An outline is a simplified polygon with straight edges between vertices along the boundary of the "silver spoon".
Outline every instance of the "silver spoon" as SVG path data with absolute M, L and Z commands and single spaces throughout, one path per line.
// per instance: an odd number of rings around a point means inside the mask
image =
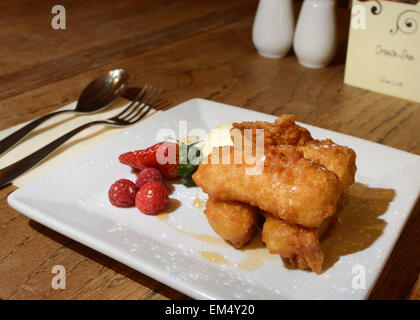
M 128 75 L 126 71 L 122 69 L 116 69 L 104 73 L 99 77 L 88 84 L 79 97 L 76 108 L 69 110 L 61 110 L 53 112 L 36 119 L 0 141 L 0 155 L 6 151 L 27 135 L 31 131 L 43 122 L 50 118 L 59 114 L 72 112 L 78 114 L 85 114 L 97 112 L 104 109 L 124 93 L 127 88 L 128 82 Z

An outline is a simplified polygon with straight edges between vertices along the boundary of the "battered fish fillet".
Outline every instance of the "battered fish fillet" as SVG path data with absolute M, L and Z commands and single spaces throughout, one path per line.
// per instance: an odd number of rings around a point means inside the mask
M 263 164 L 260 174 L 253 175 L 247 174 L 246 169 L 253 165 L 245 164 L 242 148 L 224 147 L 214 148 L 212 154 L 217 152 L 221 160 L 223 152 L 230 156 L 230 162 L 225 164 L 221 161 L 211 163 L 211 155 L 203 162 L 199 166 L 197 170 L 193 175 L 193 179 L 198 186 L 211 197 L 223 200 L 233 200 L 247 203 L 271 214 L 288 222 L 312 228 L 320 227 L 323 221 L 335 213 L 337 203 L 342 191 L 339 180 L 336 174 L 319 164 L 304 158 L 302 153 L 298 151 L 294 147 L 286 145 L 267 147 L 264 151 L 264 156 L 261 160 Z M 243 164 L 234 164 L 235 153 L 239 154 Z
M 320 233 L 325 230 L 329 220 L 325 220 L 323 227 L 318 229 L 311 229 L 288 223 L 280 219 L 267 215 L 262 230 L 262 240 L 266 245 L 270 253 L 274 254 L 278 254 L 287 261 L 290 266 L 303 270 L 311 270 L 317 273 L 321 273 L 324 256 L 319 245 L 319 241 Z
M 335 144 L 332 140 L 328 139 L 326 140 L 313 140 L 302 146 L 297 146 L 298 150 L 302 151 L 305 158 L 316 162 L 324 166 L 329 170 L 333 171 L 339 178 L 344 189 L 354 183 L 356 169 L 356 153 L 350 148 Z
M 323 260 L 323 254 L 319 247 L 319 238 L 329 225 L 329 221 L 325 220 L 321 227 L 316 229 L 311 229 L 291 224 L 279 219 L 277 219 L 265 212 L 266 221 L 263 228 L 263 240 L 271 254 L 278 254 L 284 258 L 291 267 L 306 270 L 311 270 L 315 272 L 320 273 Z M 304 146 L 297 148 L 304 152 L 305 158 L 316 161 L 337 174 L 340 179 L 342 187 L 346 188 L 354 182 L 354 177 L 356 169 L 355 162 L 355 154 L 352 149 L 334 144 L 331 140 L 322 141 L 314 140 Z M 213 212 L 213 218 L 217 223 L 210 223 L 213 229 L 223 238 L 227 240 L 224 234 L 235 235 L 242 236 L 244 245 L 247 240 L 247 233 L 241 231 L 236 224 L 229 223 L 230 215 L 225 213 L 230 211 L 235 207 L 239 208 L 244 203 L 231 201 L 227 202 L 225 200 L 223 208 L 220 204 L 219 210 Z M 259 214 L 259 209 L 248 205 L 248 210 L 242 211 L 245 216 L 254 216 Z M 220 226 L 224 226 L 223 233 L 219 232 Z M 255 223 L 254 230 L 257 229 L 257 223 Z M 222 200 L 218 200 L 219 204 L 224 202 Z M 289 239 L 290 235 L 294 236 Z M 253 229 L 249 225 L 248 228 Z
M 206 208 L 204 212 L 207 218 L 209 223 L 215 232 L 222 238 L 232 243 L 235 248 L 240 248 L 249 242 L 257 232 L 258 226 L 258 222 L 260 218 L 258 209 L 247 204 L 235 201 L 227 201 L 217 200 L 210 197 L 206 204 Z
M 264 147 L 284 145 L 291 145 L 303 152 L 303 156 L 307 159 L 315 161 L 336 173 L 341 182 L 344 189 L 354 183 L 354 178 L 356 171 L 356 153 L 350 148 L 336 144 L 331 139 L 321 140 L 314 140 L 309 131 L 295 123 L 295 115 L 284 114 L 273 123 L 260 121 L 233 123 L 233 127 L 231 130 L 232 141 L 241 141 L 237 138 L 238 134 L 242 136 L 242 145 L 246 135 L 245 130 L 247 129 L 252 131 L 252 141 L 254 147 L 256 140 L 256 129 L 264 129 Z M 240 130 L 235 132 L 234 129 Z
M 322 265 L 324 256 L 319 245 L 319 238 L 326 229 L 329 223 L 328 219 L 324 221 L 321 227 L 316 229 L 312 229 L 293 224 L 290 224 L 267 213 L 262 213 L 266 218 L 262 231 L 262 240 L 271 254 L 278 254 L 285 259 L 289 266 L 304 270 L 311 270 L 317 273 L 321 272 Z M 253 237 L 258 229 L 260 214 L 260 210 L 247 204 L 236 201 L 226 201 L 209 198 L 206 205 L 205 213 L 210 224 L 214 231 L 222 238 L 232 243 L 234 247 L 239 249 L 249 242 Z
M 343 190 L 353 183 L 356 170 L 355 159 L 356 155 L 352 149 L 338 145 L 329 139 L 321 141 L 312 139 L 309 132 L 305 129 L 295 124 L 293 115 L 284 115 L 274 123 L 262 122 L 245 122 L 232 125 L 243 135 L 245 129 L 252 129 L 252 139 L 255 146 L 255 129 L 264 129 L 264 147 L 272 147 L 286 144 L 296 146 L 296 149 L 302 151 L 305 158 L 316 162 L 337 175 Z M 290 266 L 305 270 L 311 270 L 320 274 L 323 261 L 323 254 L 319 246 L 319 239 L 328 226 L 331 219 L 325 219 L 319 228 L 308 228 L 279 219 L 266 212 L 262 212 L 266 218 L 263 228 L 262 237 L 270 253 L 279 254 Z M 234 247 L 239 248 L 248 242 L 257 228 L 258 217 L 261 211 L 257 208 L 241 202 L 217 200 L 210 198 L 207 205 L 206 214 L 210 224 L 217 234 L 226 240 L 235 239 Z M 270 152 L 273 157 L 279 152 Z M 293 157 L 293 152 L 289 151 L 288 155 Z M 245 223 L 236 223 L 243 220 Z M 238 217 L 239 213 L 244 217 Z
M 264 129 L 264 146 L 269 147 L 283 145 L 291 145 L 302 151 L 305 158 L 311 160 L 315 161 L 337 174 L 344 189 L 354 183 L 356 168 L 355 162 L 356 156 L 355 152 L 350 148 L 336 144 L 331 139 L 321 140 L 314 140 L 308 130 L 300 126 L 295 123 L 295 115 L 284 114 L 273 123 L 256 121 L 257 122 L 249 122 L 233 123 L 233 127 L 231 130 L 231 134 L 233 141 L 241 141 L 234 136 L 242 135 L 242 145 L 246 135 L 245 130 L 247 129 L 252 131 L 252 142 L 254 147 L 256 143 L 256 129 Z M 232 129 L 240 129 L 236 132 Z
M 258 121 L 254 122 L 249 122 L 233 123 L 231 131 L 232 140 L 236 142 L 240 141 L 247 137 L 252 138 L 253 145 L 255 146 L 256 140 L 256 129 L 264 129 L 264 145 L 268 146 L 287 145 L 300 146 L 304 145 L 308 142 L 314 140 L 308 130 L 300 126 L 295 123 L 295 115 L 291 114 L 285 114 L 278 118 L 274 123 Z M 246 129 L 250 130 L 248 137 L 245 131 Z

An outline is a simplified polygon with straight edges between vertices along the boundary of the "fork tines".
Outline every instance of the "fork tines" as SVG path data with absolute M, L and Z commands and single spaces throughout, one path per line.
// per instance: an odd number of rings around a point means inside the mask
M 140 92 L 136 97 L 124 110 L 111 119 L 117 122 L 122 122 L 131 124 L 136 122 L 140 120 L 148 114 L 161 94 L 162 90 L 149 85 L 145 85 Z

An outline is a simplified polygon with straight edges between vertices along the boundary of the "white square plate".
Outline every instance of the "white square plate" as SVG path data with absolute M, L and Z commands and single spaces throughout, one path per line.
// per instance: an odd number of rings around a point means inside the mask
M 107 192 L 110 185 L 119 178 L 136 179 L 129 167 L 119 163 L 118 156 L 123 152 L 147 147 L 157 142 L 157 134 L 160 128 L 172 129 L 177 136 L 180 121 L 187 121 L 188 129 L 198 128 L 209 130 L 226 121 L 273 121 L 276 117 L 269 115 L 201 99 L 193 99 L 162 113 L 157 114 L 60 166 L 14 192 L 9 196 L 8 201 L 12 207 L 38 222 L 123 263 L 194 298 L 201 299 L 362 299 L 367 297 L 399 236 L 419 194 L 420 186 L 420 157 L 415 155 L 349 136 L 303 124 L 317 139 L 330 138 L 336 142 L 353 148 L 357 154 L 357 183 L 347 197 L 347 205 L 338 223 L 323 244 L 326 254 L 327 269 L 319 276 L 314 273 L 286 268 L 279 256 L 269 254 L 257 240 L 245 250 L 237 250 L 220 240 L 209 225 L 198 204 L 207 198 L 198 187 L 188 188 L 175 183 L 170 198 L 179 200 L 179 206 L 166 216 L 149 216 L 142 214 L 135 208 L 126 209 L 113 207 L 108 201 Z

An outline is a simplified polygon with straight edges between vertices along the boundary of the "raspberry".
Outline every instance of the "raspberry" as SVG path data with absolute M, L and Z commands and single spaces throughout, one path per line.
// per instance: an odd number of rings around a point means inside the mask
M 156 181 L 161 182 L 163 181 L 161 173 L 157 169 L 153 168 L 147 168 L 145 169 L 144 169 L 139 173 L 137 177 L 136 184 L 138 188 L 141 188 L 141 186 L 150 181 Z
M 169 203 L 168 198 L 168 194 L 165 186 L 160 182 L 155 181 L 151 181 L 144 184 L 136 194 L 135 203 L 137 208 L 142 212 L 149 215 L 154 215 L 166 209 Z
M 125 179 L 121 179 L 112 184 L 108 192 L 109 199 L 112 205 L 119 207 L 128 207 L 133 206 L 135 202 L 135 198 L 138 188 L 135 183 L 129 180 Z

